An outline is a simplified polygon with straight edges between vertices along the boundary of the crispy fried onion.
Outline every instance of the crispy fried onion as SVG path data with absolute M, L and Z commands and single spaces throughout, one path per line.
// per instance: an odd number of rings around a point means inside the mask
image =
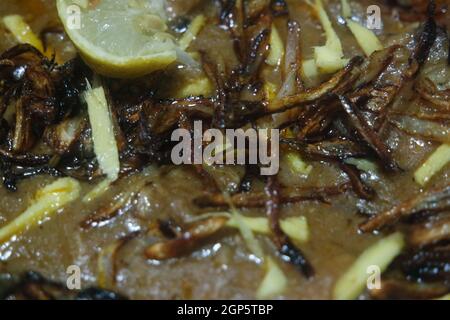
M 392 278 L 394 279 L 382 280 L 380 289 L 374 289 L 370 291 L 370 298 L 378 300 L 426 300 L 438 298 L 443 296 L 449 292 L 449 288 L 445 285 L 436 283 L 430 284 L 422 284 L 405 280 Z
M 78 116 L 76 117 L 67 119 L 63 121 L 56 125 L 52 125 L 47 127 L 44 132 L 44 141 L 54 150 L 56 154 L 61 155 L 67 154 L 74 148 L 75 144 L 79 141 L 80 137 L 87 125 L 86 117 Z
M 229 218 L 225 217 L 212 217 L 207 219 L 193 223 L 189 226 L 178 236 L 174 239 L 152 245 L 146 249 L 145 254 L 148 259 L 161 260 L 165 260 L 182 256 L 191 252 L 200 246 L 201 246 L 203 240 L 206 240 L 223 228 L 226 224 Z
M 128 190 L 116 195 L 109 205 L 102 206 L 86 217 L 80 224 L 81 228 L 86 229 L 94 228 L 103 226 L 115 218 L 122 215 L 132 208 L 133 200 L 136 199 L 144 188 L 152 185 L 152 178 L 145 175 L 153 170 L 150 166 L 146 171 L 139 176 L 133 176 L 129 178 L 133 186 L 133 190 Z
M 437 220 L 426 223 L 416 227 L 412 229 L 410 236 L 410 241 L 411 245 L 418 247 L 426 247 L 450 240 L 450 216 L 445 216 L 437 219 Z
M 337 196 L 345 192 L 349 188 L 348 184 L 342 184 L 342 185 L 330 187 L 306 188 L 292 188 L 288 189 L 284 188 L 280 190 L 280 204 L 283 205 L 293 203 L 308 201 L 317 201 L 327 203 L 330 197 Z M 237 208 L 264 208 L 266 205 L 266 195 L 263 193 L 255 193 L 242 193 L 236 194 L 230 197 L 231 203 Z M 229 207 L 229 204 L 225 198 L 221 193 L 216 193 L 214 194 L 207 194 L 198 198 L 194 199 L 194 203 L 201 208 L 215 207 L 220 208 L 225 208 Z
M 340 100 L 343 108 L 348 117 L 349 121 L 358 133 L 368 146 L 375 152 L 382 162 L 386 169 L 393 171 L 397 171 L 399 167 L 393 158 L 389 149 L 376 132 L 375 132 L 361 113 L 350 100 L 341 95 Z
M 415 91 L 419 94 L 422 99 L 430 103 L 435 107 L 440 109 L 446 112 L 450 112 L 450 89 L 439 90 L 435 83 L 428 78 L 421 78 L 416 82 L 414 87 Z
M 267 198 L 266 205 L 266 210 L 269 221 L 269 225 L 272 232 L 274 242 L 277 247 L 282 259 L 297 267 L 307 278 L 313 277 L 314 273 L 313 267 L 305 257 L 301 250 L 295 246 L 291 240 L 286 234 L 281 227 L 280 220 L 280 187 L 276 176 L 268 177 L 268 181 L 265 190 Z
M 360 230 L 363 232 L 370 232 L 383 229 L 384 228 L 394 224 L 398 221 L 411 217 L 418 214 L 426 214 L 443 212 L 450 209 L 450 185 L 446 185 L 446 186 L 428 190 L 417 195 L 410 199 L 399 204 L 390 209 L 375 216 L 360 226 Z
M 66 284 L 64 284 L 52 281 L 35 272 L 27 272 L 19 276 L 8 276 L 11 280 L 6 284 L 6 288 L 2 288 L 0 299 L 5 300 L 121 300 L 128 299 L 124 296 L 114 292 L 92 287 L 79 291 L 69 290 Z
M 446 282 L 450 281 L 450 248 L 448 247 L 438 247 L 430 249 L 425 249 L 412 253 L 408 253 L 398 258 L 397 264 L 403 272 L 412 279 L 423 281 L 446 281 Z
M 15 119 L 15 127 L 11 142 L 13 151 L 18 153 L 30 150 L 42 132 L 43 128 L 54 121 L 57 115 L 58 110 L 55 101 L 56 89 L 52 78 L 51 69 L 51 63 L 36 49 L 30 45 L 26 45 L 17 46 L 3 53 L 0 57 L 0 79 L 4 80 L 4 84 L 0 92 L 1 100 L 0 115 L 2 116 L 6 108 L 14 108 L 16 116 Z
M 283 139 L 282 142 L 301 152 L 308 158 L 321 161 L 326 160 L 335 162 L 347 175 L 354 191 L 360 198 L 369 200 L 374 198 L 375 194 L 374 190 L 362 181 L 360 171 L 356 166 L 346 163 L 345 160 L 352 158 L 364 157 L 369 153 L 363 148 L 356 143 L 349 140 L 336 138 L 331 140 L 311 144 L 303 143 L 292 139 Z
M 100 288 L 106 289 L 115 287 L 117 280 L 117 273 L 119 269 L 119 263 L 117 258 L 120 252 L 130 241 L 139 236 L 140 232 L 138 231 L 132 233 L 117 240 L 107 246 L 101 250 L 98 256 L 97 263 L 97 282 Z
M 4 138 L 0 147 L 4 151 L 0 157 L 0 164 L 3 181 L 5 186 L 12 191 L 16 190 L 15 181 L 39 174 L 61 175 L 69 172 L 68 167 L 74 167 L 73 161 L 64 160 L 65 168 L 58 168 L 60 156 L 65 155 L 75 146 L 77 141 L 80 145 L 86 141 L 81 141 L 81 130 L 75 128 L 71 118 L 79 111 L 80 103 L 78 95 L 80 91 L 79 79 L 83 77 L 86 67 L 82 66 L 78 62 L 72 61 L 63 66 L 56 66 L 31 45 L 19 45 L 7 51 L 0 56 L 0 116 L 5 118 L 1 123 Z M 27 154 L 42 139 L 48 143 L 54 154 L 49 155 Z M 32 158 L 40 161 L 23 161 Z M 78 154 L 77 161 L 83 158 Z

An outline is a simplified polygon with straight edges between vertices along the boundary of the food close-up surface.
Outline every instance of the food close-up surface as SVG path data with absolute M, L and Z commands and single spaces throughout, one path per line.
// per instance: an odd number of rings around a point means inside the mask
M 450 299 L 450 1 L 389 0 L 0 0 L 0 299 L 367 299 Z M 226 138 L 211 153 L 216 161 L 198 161 L 197 151 L 210 148 L 214 139 L 204 132 L 224 133 L 246 131 L 249 145 L 240 151 Z M 270 163 L 251 161 L 251 132 L 272 134 L 256 135 L 257 147 L 279 164 L 276 172 L 264 173 Z M 175 132 L 190 132 L 196 141 L 180 153 Z

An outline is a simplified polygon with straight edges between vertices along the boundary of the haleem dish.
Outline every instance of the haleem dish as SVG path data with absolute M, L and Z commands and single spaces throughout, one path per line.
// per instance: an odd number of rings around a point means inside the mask
M 2 0 L 0 6 L 0 297 L 4 299 L 355 299 L 449 299 L 450 286 L 450 2 L 418 0 L 66 0 Z

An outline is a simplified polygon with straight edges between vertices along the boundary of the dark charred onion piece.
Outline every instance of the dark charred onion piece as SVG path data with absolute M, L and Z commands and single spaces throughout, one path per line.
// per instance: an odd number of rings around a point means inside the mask
M 369 200 L 373 200 L 376 195 L 374 189 L 364 183 L 362 180 L 360 171 L 354 166 L 341 162 L 340 167 L 345 173 L 348 177 L 352 185 L 352 188 L 358 197 L 362 199 Z
M 450 281 L 450 250 L 447 248 L 437 248 L 430 250 L 423 250 L 415 253 L 409 254 L 399 257 L 399 261 L 397 262 L 404 274 L 413 279 L 421 281 Z
M 92 287 L 81 291 L 76 297 L 75 299 L 78 300 L 125 300 L 129 299 L 124 296 L 114 292 Z
M 240 72 L 242 77 L 243 76 L 249 77 L 243 81 L 243 78 L 239 83 L 247 83 L 251 84 L 257 79 L 255 79 L 267 56 L 269 52 L 268 50 L 269 46 L 270 35 L 270 31 L 267 27 L 266 29 L 264 29 L 254 37 L 251 42 L 250 51 L 245 64 L 241 68 Z
M 327 203 L 329 198 L 337 196 L 342 194 L 349 189 L 349 184 L 343 184 L 335 187 L 315 188 L 296 188 L 291 190 L 281 189 L 280 204 L 282 205 L 300 202 L 311 201 L 318 201 Z M 263 208 L 266 206 L 267 196 L 263 193 L 242 193 L 231 196 L 231 201 L 236 208 Z M 202 208 L 213 207 L 228 208 L 229 204 L 220 192 L 215 194 L 209 194 L 195 199 L 193 203 Z
M 17 191 L 16 180 L 11 171 L 11 163 L 8 162 L 1 158 L 0 159 L 0 175 L 1 181 L 3 185 L 8 191 L 13 192 Z
M 349 99 L 343 96 L 339 97 L 342 106 L 344 110 L 348 116 L 349 121 L 354 128 L 369 147 L 377 154 L 383 165 L 387 169 L 391 171 L 398 171 L 399 167 L 395 161 L 392 157 L 391 152 L 374 130 L 370 126 L 365 119 L 361 113 L 353 104 Z
M 334 138 L 332 139 L 323 141 L 315 143 L 306 143 L 293 139 L 281 139 L 281 142 L 298 151 L 309 157 L 322 159 L 326 158 L 338 160 L 344 160 L 350 158 L 354 158 L 363 157 L 367 155 L 367 151 L 356 143 L 352 141 L 347 139 Z
M 78 180 L 87 181 L 93 181 L 104 177 L 103 173 L 100 169 L 98 165 L 97 161 L 95 157 L 89 158 L 83 158 L 81 159 L 76 156 L 66 158 L 64 157 L 60 159 L 57 168 L 65 175 L 74 178 Z
M 50 126 L 47 127 L 44 132 L 44 140 L 47 145 L 49 145 L 56 154 L 63 155 L 69 153 L 73 148 L 75 143 L 79 140 L 83 130 L 86 125 L 86 121 L 81 117 L 76 117 L 74 118 L 65 120 L 56 125 Z
M 117 275 L 120 265 L 119 267 L 120 260 L 119 262 L 118 256 L 122 249 L 131 241 L 138 237 L 142 233 L 139 231 L 135 231 L 112 242 L 102 249 L 98 257 L 97 266 L 97 283 L 103 288 L 114 288 L 117 283 Z
M 223 228 L 228 220 L 226 217 L 213 217 L 191 224 L 182 234 L 182 235 L 174 239 L 152 245 L 146 249 L 145 254 L 148 259 L 160 260 L 164 260 L 181 257 L 190 253 L 201 245 L 202 241 L 210 237 Z
M 273 235 L 273 240 L 283 260 L 290 263 L 295 266 L 308 278 L 314 277 L 314 270 L 312 266 L 305 257 L 303 253 L 296 247 L 282 229 L 280 223 L 280 206 L 281 202 L 280 191 L 280 187 L 275 176 L 269 177 L 266 187 L 266 194 L 267 198 L 266 203 L 266 209 L 269 222 L 269 225 Z
M 404 280 L 396 280 L 390 279 L 381 282 L 381 289 L 375 289 L 370 291 L 370 297 L 377 300 L 428 300 L 441 297 L 447 294 L 450 290 L 449 288 L 444 285 L 437 285 L 421 284 Z
M 29 45 L 23 44 L 12 48 L 4 53 L 0 57 L 0 61 L 9 61 L 10 64 L 0 63 L 0 78 L 4 83 L 0 95 L 7 97 L 2 99 L 3 104 L 12 104 L 16 112 L 16 121 L 12 142 L 12 150 L 19 153 L 28 151 L 39 137 L 46 125 L 53 123 L 57 117 L 58 107 L 55 102 L 56 96 L 56 90 L 51 71 L 52 65 L 38 50 Z
M 96 288 L 90 288 L 80 291 L 75 291 L 67 289 L 67 286 L 47 279 L 35 272 L 27 272 L 16 281 L 13 281 L 11 287 L 4 292 L 0 299 L 29 300 L 122 300 L 126 299 L 125 297 L 110 291 L 103 290 Z
M 428 18 L 424 25 L 418 40 L 418 44 L 413 54 L 413 58 L 418 62 L 420 66 L 423 65 L 428 58 L 431 49 L 437 37 L 437 27 L 436 23 L 434 19 L 436 7 L 435 1 L 429 1 L 428 12 Z
M 191 111 L 186 112 L 176 107 L 162 107 L 154 104 L 148 101 L 143 104 L 141 111 L 140 117 L 141 125 L 145 125 L 148 131 L 153 135 L 161 135 L 165 133 L 178 126 L 179 126 L 181 119 L 189 114 L 192 114 Z
M 250 49 L 243 64 L 233 71 L 231 78 L 227 81 L 226 85 L 229 92 L 227 100 L 226 116 L 225 121 L 228 127 L 237 127 L 247 123 L 252 120 L 241 116 L 245 110 L 254 106 L 259 106 L 263 105 L 262 101 L 258 99 L 253 102 L 254 95 L 258 95 L 262 88 L 262 84 L 259 77 L 263 66 L 269 53 L 270 29 L 271 24 L 270 19 L 263 16 L 260 23 L 262 28 L 250 41 L 249 47 Z
M 440 91 L 434 83 L 428 78 L 422 78 L 417 81 L 414 88 L 416 92 L 420 95 L 420 97 L 426 101 L 431 103 L 434 107 L 442 108 L 446 112 L 450 112 L 450 89 Z
M 302 140 L 308 140 L 311 138 L 314 142 L 314 138 L 327 136 L 326 135 L 334 120 L 336 119 L 335 115 L 337 114 L 340 109 L 339 106 L 334 99 L 327 98 L 319 102 L 315 105 L 310 106 L 306 106 L 305 111 L 297 109 L 297 110 L 301 111 L 297 121 L 299 128 L 297 135 L 297 139 Z
M 369 200 L 374 198 L 375 192 L 372 188 L 368 186 L 361 180 L 361 176 L 359 171 L 356 167 L 344 163 L 343 160 L 355 157 L 361 157 L 367 155 L 366 151 L 355 143 L 349 140 L 336 138 L 336 139 L 310 144 L 291 139 L 282 139 L 282 142 L 299 151 L 306 155 L 306 156 L 316 160 L 330 160 L 338 163 L 340 167 L 347 175 L 352 185 L 354 191 L 360 198 Z
M 262 118 L 267 115 L 266 109 L 266 105 L 265 103 L 249 101 L 240 101 L 235 105 L 233 107 L 234 112 L 227 117 L 228 121 L 228 125 L 227 128 L 240 128 L 244 127 L 249 124 L 255 123 L 257 120 Z
M 41 52 L 32 46 L 28 44 L 20 44 L 4 52 L 0 57 L 0 61 L 2 61 L 0 65 L 9 66 L 13 66 L 15 65 L 13 60 L 18 57 L 24 54 L 29 55 L 25 57 L 24 61 L 29 61 L 33 63 L 37 64 L 41 63 L 43 58 L 45 58 Z M 10 61 L 11 63 L 6 62 Z
M 429 190 L 421 193 L 418 195 L 390 209 L 375 216 L 360 226 L 360 230 L 363 232 L 371 232 L 376 230 L 380 230 L 395 223 L 403 218 L 411 217 L 413 215 L 423 213 L 433 213 L 445 211 L 450 209 L 450 185 L 447 186 Z
M 418 247 L 425 247 L 443 242 L 450 240 L 450 217 L 446 216 L 441 218 L 436 221 L 429 222 L 417 227 L 413 228 L 409 236 L 409 241 L 411 245 Z M 450 210 L 450 203 L 449 208 Z
M 393 46 L 384 50 L 376 52 L 367 60 L 357 57 L 353 58 L 346 68 L 335 74 L 331 79 L 315 88 L 309 89 L 296 95 L 287 97 L 273 102 L 271 106 L 276 111 L 271 111 L 270 114 L 275 114 L 296 108 L 301 111 L 298 119 L 291 120 L 277 126 L 283 129 L 299 122 L 300 130 L 298 134 L 298 139 L 304 139 L 311 135 L 319 135 L 331 124 L 334 114 L 339 110 L 338 104 L 334 103 L 335 95 L 341 95 L 348 92 L 349 95 L 353 100 L 363 93 L 351 93 L 351 89 L 356 90 L 361 87 L 362 92 L 370 92 L 374 89 L 365 89 L 364 85 L 369 85 L 382 73 L 386 70 L 393 58 L 393 53 L 401 47 L 399 46 Z M 389 104 L 395 96 L 397 91 L 393 91 L 389 96 L 389 100 L 383 104 Z M 292 100 L 293 106 L 288 103 L 285 106 L 287 100 Z
M 219 17 L 222 24 L 230 33 L 232 37 L 234 44 L 235 52 L 242 63 L 247 55 L 247 43 L 245 37 L 245 28 L 247 25 L 246 9 L 245 7 L 246 3 L 244 1 L 228 0 L 220 0 L 220 10 Z
M 355 88 L 358 90 L 365 87 L 369 84 L 378 79 L 381 74 L 386 71 L 388 67 L 392 62 L 396 51 L 402 48 L 400 45 L 394 45 L 385 49 L 374 52 L 365 63 L 364 70 L 361 74 L 361 76 L 355 84 Z
M 15 176 L 16 180 L 29 178 L 32 177 L 39 175 L 50 175 L 56 177 L 60 177 L 64 175 L 58 170 L 52 167 L 46 166 L 35 167 L 25 168 L 18 166 L 12 170 L 12 172 Z
M 219 128 L 225 128 L 226 126 L 225 120 L 226 116 L 226 104 L 228 99 L 225 88 L 224 76 L 223 74 L 219 74 L 220 72 L 215 64 L 203 53 L 202 58 L 203 68 L 206 74 L 211 81 L 215 84 L 216 90 L 216 95 L 214 103 L 214 113 L 213 124 Z
M 286 111 L 296 107 L 312 104 L 318 100 L 337 94 L 342 93 L 348 90 L 348 86 L 352 85 L 356 80 L 359 75 L 361 70 L 361 66 L 364 61 L 363 57 L 354 57 L 345 68 L 335 74 L 331 79 L 317 87 L 306 90 L 296 95 L 285 97 L 273 102 L 272 108 L 278 113 Z
M 386 117 L 389 111 L 388 107 L 392 105 L 407 82 L 415 78 L 419 72 L 421 67 L 425 62 L 436 39 L 436 28 L 434 28 L 434 34 L 429 28 L 430 22 L 425 25 L 423 30 L 419 35 L 419 40 L 412 54 L 407 47 L 396 45 L 379 52 L 375 52 L 370 59 L 376 64 L 377 60 L 380 65 L 385 65 L 375 81 L 367 82 L 367 85 L 359 87 L 357 91 L 348 95 L 351 101 L 364 110 L 363 116 L 376 131 L 382 131 L 386 122 Z
M 241 93 L 247 90 L 253 91 L 255 86 L 255 78 L 268 53 L 268 29 L 264 29 L 253 41 L 253 51 L 251 49 L 247 58 L 248 64 L 244 64 L 235 70 L 233 72 L 229 79 L 225 79 L 225 70 L 218 70 L 218 65 L 214 64 L 204 53 L 202 58 L 204 71 L 210 80 L 215 84 L 216 90 L 214 114 L 212 125 L 217 128 L 221 129 L 230 128 L 239 128 L 246 125 L 251 122 L 266 115 L 266 106 L 264 102 L 260 101 L 247 101 L 241 98 Z
M 256 180 L 259 176 L 259 167 L 256 165 L 248 165 L 243 169 L 245 169 L 245 173 L 240 182 L 237 192 L 242 193 L 249 193 L 253 189 L 255 178 Z
M 263 39 L 268 37 L 272 21 L 272 15 L 270 9 L 270 0 L 264 0 L 242 1 L 231 0 L 232 5 L 229 6 L 234 8 L 229 16 L 231 18 L 227 24 L 228 29 L 234 41 L 234 46 L 235 52 L 241 64 L 239 68 L 242 71 L 246 70 L 251 72 L 247 76 L 253 75 L 253 72 L 257 70 L 264 62 L 264 56 L 268 54 L 268 39 Z M 239 72 L 234 75 L 238 75 Z
M 137 196 L 137 193 L 129 192 L 124 194 L 121 194 L 117 200 L 113 202 L 113 204 L 102 207 L 91 214 L 82 221 L 80 225 L 83 229 L 88 229 L 100 226 L 117 217 L 123 213 L 130 209 L 130 202 L 133 198 Z
M 172 219 L 170 218 L 163 220 L 159 220 L 157 224 L 158 230 L 163 236 L 169 239 L 173 239 L 182 236 L 182 231 L 181 227 Z
M 146 164 L 153 163 L 165 164 L 171 163 L 170 158 L 171 149 L 174 144 L 171 141 L 171 135 L 174 129 L 181 128 L 190 130 L 190 125 L 197 119 L 208 123 L 211 118 L 211 113 L 207 113 L 203 111 L 206 100 L 202 98 L 191 98 L 178 100 L 164 101 L 157 103 L 147 96 L 144 100 L 131 105 L 118 106 L 117 116 L 122 135 L 121 154 L 123 173 L 137 171 L 141 170 Z M 196 101 L 200 103 L 199 109 L 192 105 Z
M 48 163 L 52 156 L 48 155 L 44 155 L 22 154 L 15 154 L 13 153 L 0 148 L 0 158 L 2 158 L 9 162 L 16 164 L 28 166 L 39 165 L 43 165 Z
M 84 181 L 92 181 L 103 177 L 103 174 L 100 169 L 94 152 L 94 149 L 90 126 L 86 123 L 86 124 L 74 144 L 69 153 L 62 155 L 57 155 L 56 157 L 58 161 L 55 165 L 57 169 L 66 175 Z
M 282 75 L 282 85 L 278 92 L 276 99 L 294 95 L 297 93 L 304 91 L 304 85 L 301 78 L 302 60 L 301 38 L 300 36 L 301 32 L 300 23 L 289 19 L 287 26 L 288 32 L 286 43 L 286 51 L 284 61 L 284 65 L 281 73 Z M 301 111 L 297 109 L 293 109 L 280 114 L 273 115 L 274 122 L 272 126 L 277 127 L 281 125 L 289 124 L 289 122 L 296 118 Z M 295 121 L 291 122 L 295 124 Z
M 356 99 L 354 98 L 350 99 L 353 101 L 357 100 L 361 105 L 361 109 L 369 112 L 375 115 L 371 117 L 376 119 L 383 118 L 386 113 L 388 107 L 395 99 L 398 93 L 401 89 L 403 84 L 403 76 L 398 74 L 394 81 L 392 80 L 385 83 L 377 83 L 362 89 L 356 93 Z M 379 120 L 375 127 L 380 127 Z
M 86 89 L 87 84 L 86 79 L 92 79 L 92 72 L 80 58 L 75 58 L 62 65 L 58 66 L 53 70 L 52 75 L 54 78 L 57 94 L 57 101 L 59 105 L 59 119 L 57 120 L 68 118 L 79 115 L 82 108 L 82 104 L 80 98 L 82 94 Z
M 16 157 L 5 158 L 0 155 L 0 177 L 6 189 L 12 192 L 17 191 L 17 181 L 39 175 L 50 175 L 56 177 L 62 176 L 63 173 L 47 164 L 39 164 L 48 162 L 50 158 L 46 156 L 39 156 L 23 155 Z
M 405 46 L 394 45 L 384 50 L 373 53 L 370 58 L 366 68 L 367 75 L 363 76 L 364 80 L 360 80 L 355 87 L 355 91 L 348 94 L 347 97 L 365 113 L 361 113 L 367 121 L 376 131 L 380 131 L 380 129 L 385 122 L 385 118 L 388 111 L 388 107 L 393 103 L 404 85 L 406 80 L 413 76 L 411 75 L 418 70 L 416 61 L 412 60 L 410 51 Z

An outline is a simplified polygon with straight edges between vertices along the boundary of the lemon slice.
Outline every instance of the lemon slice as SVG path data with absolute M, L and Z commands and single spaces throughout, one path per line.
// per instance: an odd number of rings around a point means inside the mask
M 177 58 L 177 45 L 175 40 L 167 31 L 167 18 L 165 12 L 163 0 L 57 0 L 58 13 L 67 33 L 80 52 L 80 54 L 87 64 L 96 72 L 103 75 L 116 78 L 132 78 L 142 76 L 161 69 L 174 62 Z

